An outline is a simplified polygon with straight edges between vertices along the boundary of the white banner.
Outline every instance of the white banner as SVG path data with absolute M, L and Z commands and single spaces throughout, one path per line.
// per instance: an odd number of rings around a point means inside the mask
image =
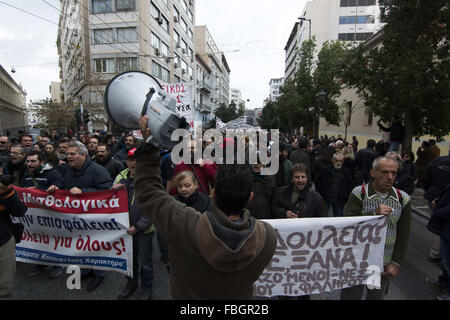
M 298 296 L 314 294 L 319 294 L 362 284 L 366 284 L 371 288 L 379 288 L 383 266 L 383 257 L 388 219 L 383 216 L 363 216 L 359 217 L 317 218 L 285 219 L 264 220 L 275 229 L 277 236 L 277 247 L 271 262 L 266 268 L 254 285 L 254 296 L 270 297 L 275 296 Z
M 24 224 L 24 231 L 21 242 L 16 246 L 16 260 L 22 262 L 66 267 L 70 265 L 76 265 L 80 267 L 118 272 L 132 277 L 132 236 L 125 231 L 129 228 L 128 198 L 125 190 L 84 193 L 80 195 L 72 195 L 67 191 L 57 191 L 51 194 L 34 188 L 26 189 L 15 187 L 21 200 L 27 205 L 28 209 L 24 217 L 12 217 L 13 222 L 20 222 Z

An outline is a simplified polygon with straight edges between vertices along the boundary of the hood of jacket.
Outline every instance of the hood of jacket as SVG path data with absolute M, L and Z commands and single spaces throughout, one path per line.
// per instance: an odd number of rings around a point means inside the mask
M 223 272 L 235 272 L 241 270 L 252 262 L 260 253 L 264 247 L 266 235 L 266 230 L 263 223 L 250 216 L 250 212 L 244 208 L 241 215 L 242 221 L 238 223 L 232 222 L 213 202 L 210 211 L 200 216 L 199 220 L 196 227 L 196 239 L 199 250 L 201 254 L 210 265 L 217 270 Z

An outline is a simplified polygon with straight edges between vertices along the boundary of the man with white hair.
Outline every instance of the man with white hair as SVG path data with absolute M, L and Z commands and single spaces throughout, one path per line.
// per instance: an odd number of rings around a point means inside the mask
M 328 208 L 333 207 L 333 217 L 339 217 L 343 216 L 344 208 L 346 202 L 354 186 L 354 183 L 351 171 L 347 168 L 343 167 L 344 159 L 344 153 L 338 152 L 332 156 L 332 165 L 329 165 L 321 169 L 315 178 L 315 185 L 316 189 L 322 196 L 325 200 Z

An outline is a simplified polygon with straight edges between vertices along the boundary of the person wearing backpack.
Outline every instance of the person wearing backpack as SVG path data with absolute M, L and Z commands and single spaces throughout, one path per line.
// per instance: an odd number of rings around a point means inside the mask
M 408 244 L 411 221 L 411 203 L 409 195 L 405 192 L 397 189 L 393 187 L 398 170 L 398 166 L 397 161 L 386 157 L 378 157 L 373 163 L 371 171 L 371 175 L 373 179 L 368 185 L 364 184 L 353 189 L 348 201 L 344 216 L 384 215 L 389 219 L 386 234 L 386 241 L 384 249 L 384 270 L 381 274 L 381 289 L 376 289 L 368 290 L 367 295 L 367 300 L 382 300 L 387 293 L 389 285 L 390 279 L 398 276 L 400 266 L 404 258 Z M 365 286 L 364 285 L 352 286 L 341 291 L 341 300 L 360 300 Z

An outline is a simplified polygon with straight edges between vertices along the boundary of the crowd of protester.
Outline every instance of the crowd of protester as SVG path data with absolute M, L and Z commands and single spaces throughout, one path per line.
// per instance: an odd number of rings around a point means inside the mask
M 450 286 L 449 271 L 448 236 L 450 175 L 443 167 L 450 167 L 450 155 L 441 157 L 439 149 L 434 140 L 424 141 L 415 153 L 393 151 L 389 143 L 369 139 L 365 147 L 360 145 L 356 137 L 349 141 L 344 140 L 341 136 L 310 139 L 299 135 L 281 134 L 279 148 L 279 171 L 274 175 L 261 175 L 262 162 L 249 165 L 252 182 L 253 199 L 247 204 L 247 208 L 256 219 L 267 219 L 344 216 L 349 200 L 356 190 L 370 190 L 374 177 L 374 161 L 381 158 L 389 164 L 395 163 L 397 172 L 393 185 L 395 190 L 401 190 L 408 197 L 418 187 L 423 188 L 431 210 L 439 211 L 439 218 L 434 219 L 430 230 L 434 233 L 447 234 L 439 239 L 437 234 L 431 248 L 430 261 L 443 265 L 443 273 L 438 282 L 428 279 L 429 283 L 448 290 Z M 151 300 L 153 275 L 152 258 L 152 241 L 156 232 L 162 260 L 170 274 L 167 248 L 164 240 L 136 204 L 134 193 L 135 163 L 134 153 L 140 142 L 130 133 L 122 133 L 119 138 L 109 132 L 99 131 L 83 134 L 63 134 L 53 131 L 49 134 L 43 133 L 34 140 L 30 134 L 23 133 L 17 138 L 0 136 L 0 173 L 14 177 L 13 185 L 27 188 L 32 187 L 51 192 L 66 190 L 73 194 L 103 190 L 126 188 L 129 197 L 130 227 L 127 232 L 133 236 L 133 254 L 141 268 L 138 274 L 138 263 L 134 265 L 134 278 L 128 278 L 126 286 L 117 298 L 126 299 L 138 289 L 138 278 L 141 277 L 141 298 Z M 169 151 L 161 151 L 161 178 L 166 191 L 179 201 L 201 212 L 209 211 L 211 204 L 211 193 L 215 182 L 216 164 L 202 159 L 191 164 L 172 163 Z M 82 279 L 91 278 L 86 290 L 93 291 L 102 283 L 105 271 L 95 270 L 83 270 Z M 50 268 L 50 279 L 56 278 L 62 273 L 61 268 L 37 265 L 29 272 L 31 276 Z M 237 142 L 224 140 L 225 148 Z M 194 143 L 189 146 L 194 161 Z

